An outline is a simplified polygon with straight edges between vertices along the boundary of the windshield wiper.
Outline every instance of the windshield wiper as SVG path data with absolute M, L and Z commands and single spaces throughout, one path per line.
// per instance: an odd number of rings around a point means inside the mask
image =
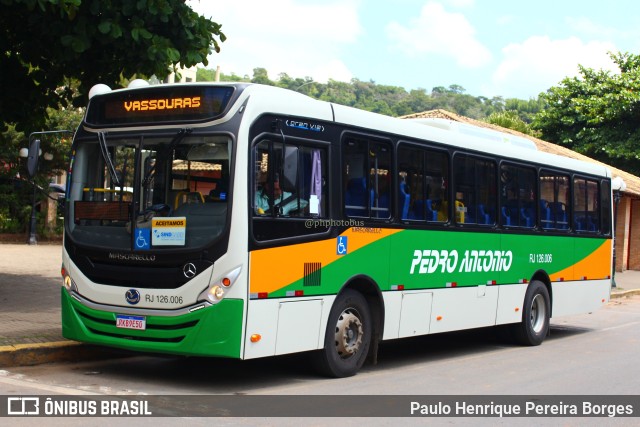
M 192 132 L 192 129 L 188 128 L 180 129 L 174 138 L 169 144 L 162 155 L 162 158 L 167 158 L 177 145 L 182 141 L 184 137 Z M 142 187 L 147 187 L 149 183 L 153 178 L 155 174 L 156 165 L 160 162 L 156 161 L 152 166 L 145 176 L 142 182 Z
M 102 154 L 104 160 L 113 183 L 117 186 L 121 186 L 120 181 L 118 177 L 110 155 L 108 151 L 105 134 L 104 132 L 98 132 L 98 139 Z

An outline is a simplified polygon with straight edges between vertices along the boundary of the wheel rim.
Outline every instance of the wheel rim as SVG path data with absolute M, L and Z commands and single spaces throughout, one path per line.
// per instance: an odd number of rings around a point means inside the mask
M 544 328 L 546 321 L 546 310 L 547 310 L 544 298 L 541 294 L 537 294 L 534 298 L 531 305 L 530 316 L 530 323 L 533 330 L 537 334 L 541 332 Z
M 357 353 L 362 344 L 362 338 L 364 334 L 363 327 L 359 314 L 354 308 L 347 308 L 342 312 L 337 321 L 335 333 L 335 341 L 336 349 L 341 358 L 345 359 L 350 357 Z

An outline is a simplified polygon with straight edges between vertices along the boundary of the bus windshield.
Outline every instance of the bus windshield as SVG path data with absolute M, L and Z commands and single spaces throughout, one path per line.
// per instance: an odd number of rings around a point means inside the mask
M 201 247 L 210 244 L 223 233 L 227 219 L 227 202 L 230 198 L 229 181 L 231 138 L 227 135 L 192 135 L 190 130 L 183 130 L 165 136 L 141 135 L 121 137 L 99 133 L 97 137 L 80 140 L 75 147 L 69 192 L 69 235 L 79 243 L 95 245 L 110 249 L 125 250 L 154 250 Z

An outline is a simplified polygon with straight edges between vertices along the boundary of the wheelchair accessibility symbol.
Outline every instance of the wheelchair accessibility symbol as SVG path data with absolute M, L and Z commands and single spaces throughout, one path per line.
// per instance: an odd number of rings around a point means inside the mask
M 337 239 L 337 255 L 343 255 L 347 254 L 347 245 L 348 239 L 347 241 L 347 236 L 338 236 Z
M 141 250 L 146 250 L 150 249 L 150 245 L 151 237 L 150 229 L 140 228 L 142 229 L 136 229 L 136 234 L 137 234 L 135 242 L 135 248 Z

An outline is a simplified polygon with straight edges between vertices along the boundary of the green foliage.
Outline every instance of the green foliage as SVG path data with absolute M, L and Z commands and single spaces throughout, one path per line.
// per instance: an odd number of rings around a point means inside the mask
M 540 130 L 543 139 L 559 144 L 637 175 L 640 175 L 640 100 L 640 56 L 628 53 L 609 54 L 620 70 L 619 74 L 603 70 L 595 70 L 580 66 L 580 77 L 565 78 L 559 85 L 540 95 L 545 105 L 544 110 L 537 114 L 533 123 L 534 127 Z
M 270 85 L 273 86 L 274 82 L 269 79 L 268 76 L 267 70 L 263 68 L 254 68 L 253 73 L 253 77 L 251 80 L 252 83 L 262 84 L 266 85 Z
M 538 132 L 532 129 L 530 125 L 523 120 L 518 113 L 518 111 L 510 110 L 509 111 L 497 112 L 491 114 L 485 121 L 488 123 L 505 128 L 510 129 L 526 134 L 536 137 L 540 136 Z
M 311 77 L 294 78 L 285 73 L 281 73 L 276 80 L 271 80 L 265 68 L 254 68 L 252 77 L 220 74 L 220 81 L 238 81 L 258 83 L 280 87 L 292 90 L 326 101 L 392 116 L 402 116 L 437 109 L 442 109 L 476 119 L 483 119 L 494 113 L 503 112 L 507 104 L 524 122 L 529 123 L 533 114 L 539 110 L 541 104 L 535 100 L 526 101 L 514 99 L 505 100 L 501 97 L 488 98 L 468 95 L 462 86 L 453 84 L 448 87 L 434 87 L 430 93 L 423 89 L 416 89 L 409 91 L 399 86 L 379 85 L 372 81 L 366 82 L 354 78 L 349 83 L 330 80 L 326 83 L 315 82 Z M 197 72 L 197 81 L 215 81 L 215 71 L 200 68 Z
M 0 232 L 25 232 L 29 220 L 32 190 L 32 186 L 27 182 L 19 178 L 26 177 L 26 169 L 24 160 L 19 157 L 20 148 L 27 146 L 28 140 L 24 134 L 16 130 L 14 126 L 7 126 L 6 130 L 0 133 L 0 179 Z
M 78 105 L 87 103 L 85 95 L 96 82 L 116 86 L 120 81 L 136 75 L 165 77 L 173 66 L 191 67 L 201 63 L 207 65 L 207 57 L 213 50 L 219 51 L 220 45 L 226 38 L 218 24 L 197 14 L 182 0 L 0 0 L 2 11 L 0 17 L 0 85 L 3 89 L 0 98 L 0 115 L 3 121 L 17 124 L 18 129 L 37 130 L 44 125 L 47 108 L 53 108 L 71 98 L 71 90 L 56 91 L 72 78 L 79 80 L 78 92 L 81 97 L 78 101 Z
M 15 125 L 7 124 L 4 131 L 0 133 L 0 232 L 5 233 L 27 232 L 31 211 L 31 205 L 33 194 L 33 184 L 27 178 L 25 159 L 19 157 L 20 148 L 28 148 L 29 136 L 17 130 Z M 57 134 L 55 135 L 40 135 L 42 152 L 52 154 L 53 160 L 46 160 L 40 157 L 38 172 L 34 181 L 37 187 L 36 197 L 39 204 L 46 201 L 48 194 L 48 184 L 53 177 L 65 172 L 68 165 L 72 134 Z M 80 123 L 84 111 L 68 104 L 57 109 L 49 109 L 45 123 L 47 129 L 58 130 L 64 129 L 74 131 Z M 38 215 L 38 228 L 44 228 L 40 215 Z

